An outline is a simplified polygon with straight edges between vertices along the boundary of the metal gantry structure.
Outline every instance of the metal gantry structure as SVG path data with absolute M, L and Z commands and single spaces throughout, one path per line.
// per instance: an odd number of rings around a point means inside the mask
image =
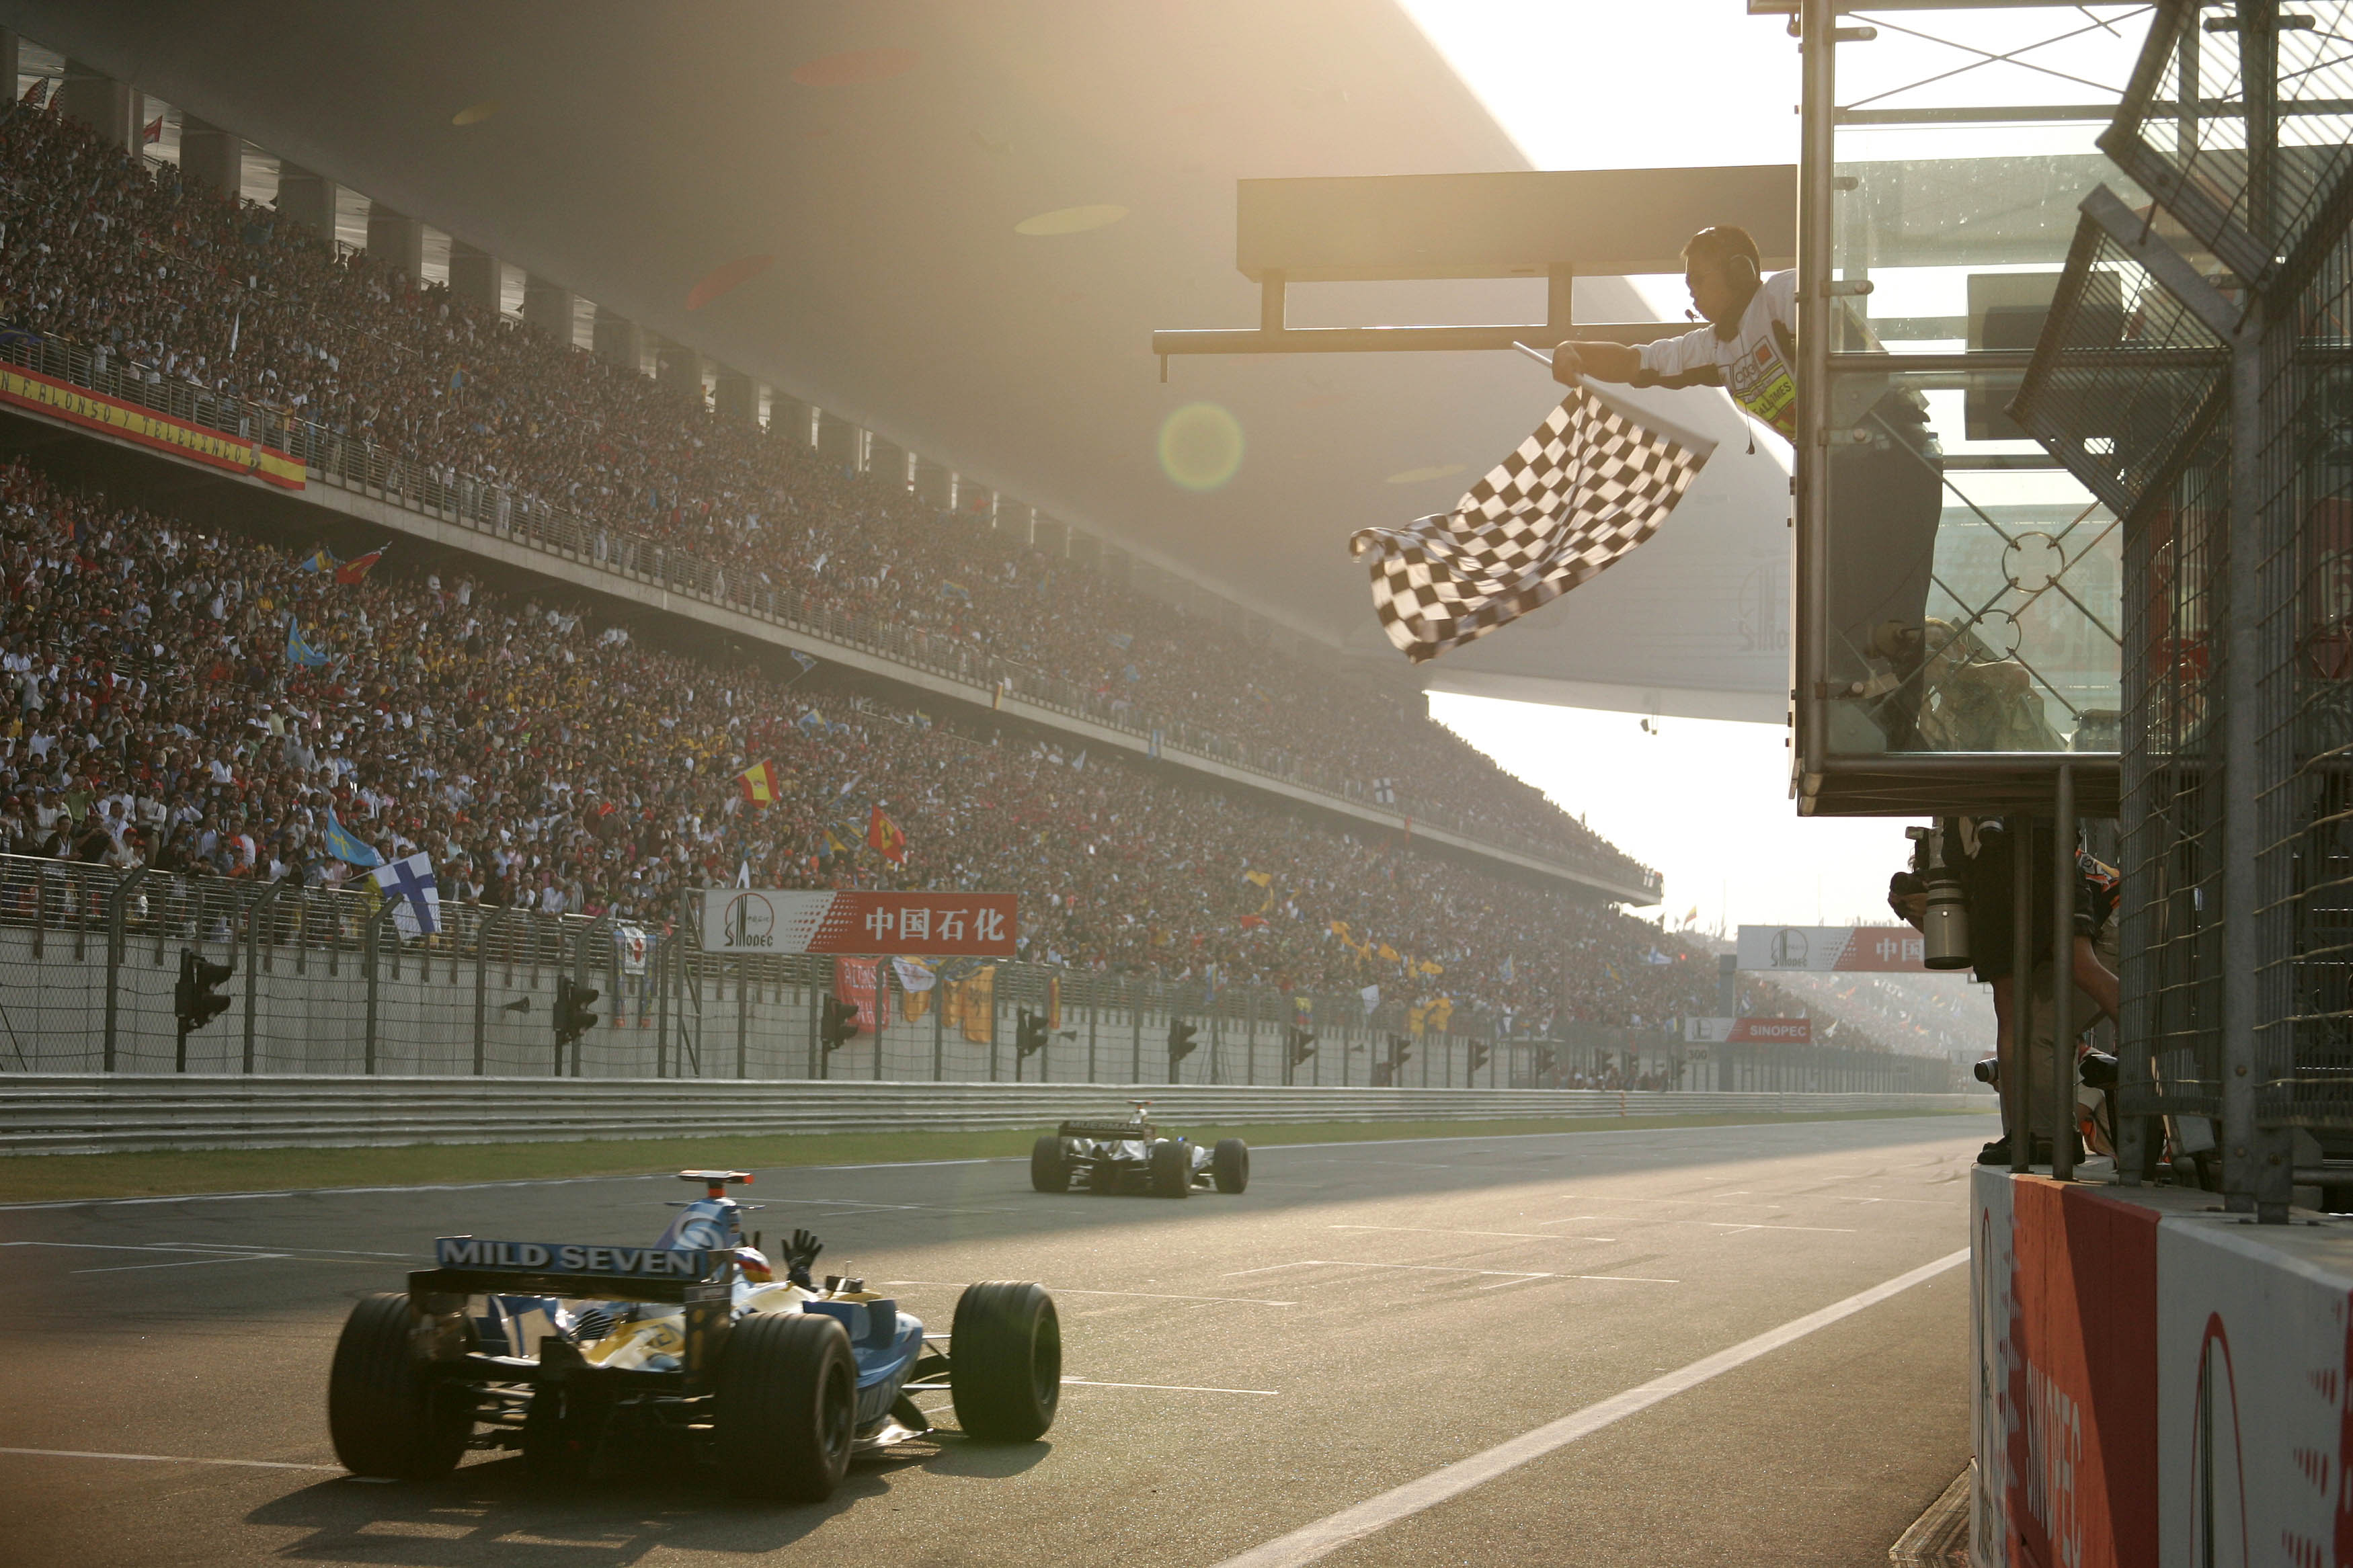
M 2231 1209 L 2284 1221 L 2295 1185 L 2345 1186 L 2327 1158 L 2353 1126 L 2353 6 L 2168 0 L 2147 7 L 1796 4 L 1790 11 L 1804 55 L 1799 346 L 1805 359 L 1798 469 L 1797 789 L 1812 811 L 1936 810 L 2044 816 L 2063 847 L 2084 815 L 2117 814 L 2123 897 L 2119 1179 L 2145 1180 L 2163 1134 L 2176 1156 L 2216 1175 Z M 1962 393 L 1961 440 L 1942 452 L 1940 483 L 2000 545 L 1999 594 L 1971 606 L 1961 520 L 1948 504 L 1934 550 L 1934 595 L 1962 606 L 1963 658 L 1921 662 L 1923 710 L 1967 663 L 2037 699 L 2052 745 L 2014 723 L 2009 748 L 1945 750 L 1930 742 L 1876 757 L 1851 709 L 1884 694 L 1842 681 L 1839 583 L 1869 540 L 1841 510 L 1841 455 L 1870 438 L 1852 411 L 1905 382 L 1926 395 Z M 1962 57 L 1949 72 L 1858 92 L 1841 74 L 1889 32 L 1944 42 Z M 1950 101 L 1954 82 L 1995 70 L 2029 70 L 2075 84 L 2076 101 Z M 2073 1052 L 2053 1051 L 2047 1096 L 2054 1174 L 2071 1175 Z M 1939 279 L 1967 314 L 1926 331 L 1868 310 L 1892 281 L 1915 319 Z M 2071 973 L 2073 864 L 2051 855 L 2052 973 Z M 2111 87 L 2076 62 L 2095 28 L 2129 51 L 2129 70 Z M 2016 835 L 2016 973 L 2028 974 L 2029 836 Z M 2041 474 L 2008 513 L 1969 491 L 1989 473 Z M 2052 986 L 2050 1039 L 2068 1040 L 2070 985 Z M 2013 1133 L 2029 1120 L 2024 1072 L 2005 1080 Z M 1901 132 L 1901 156 L 1863 156 L 1858 142 Z M 1889 188 L 1967 192 L 1924 207 Z M 2044 456 L 2028 458 L 2000 436 L 2031 437 Z M 2106 647 L 2107 668 L 2065 656 Z M 2012 1137 L 2013 1167 L 2024 1169 L 2030 1141 Z M 1917 353 L 1905 336 L 1947 340 Z

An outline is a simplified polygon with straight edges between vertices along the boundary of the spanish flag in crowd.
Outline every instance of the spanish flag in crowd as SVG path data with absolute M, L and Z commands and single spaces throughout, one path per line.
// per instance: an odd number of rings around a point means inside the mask
M 904 833 L 878 806 L 871 808 L 866 837 L 867 844 L 894 864 L 904 864 L 907 842 Z
M 770 804 L 780 797 L 779 781 L 773 762 L 765 760 L 735 775 L 746 801 L 755 805 Z

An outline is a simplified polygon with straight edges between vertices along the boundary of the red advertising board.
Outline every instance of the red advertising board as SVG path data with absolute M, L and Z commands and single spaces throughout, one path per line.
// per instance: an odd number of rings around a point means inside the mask
M 783 889 L 729 888 L 705 890 L 701 945 L 709 952 L 1011 958 L 1016 956 L 1018 895 L 1008 893 Z

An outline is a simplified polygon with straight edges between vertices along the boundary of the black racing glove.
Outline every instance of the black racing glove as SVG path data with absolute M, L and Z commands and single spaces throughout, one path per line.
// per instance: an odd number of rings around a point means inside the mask
M 815 1289 L 811 1268 L 823 1249 L 822 1244 L 813 1232 L 805 1229 L 796 1229 L 785 1251 L 789 1280 L 805 1289 Z

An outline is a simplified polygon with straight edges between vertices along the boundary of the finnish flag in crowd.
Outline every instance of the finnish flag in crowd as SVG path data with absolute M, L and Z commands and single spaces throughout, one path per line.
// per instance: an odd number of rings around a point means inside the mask
M 393 919 L 403 937 L 413 938 L 438 933 L 441 928 L 438 886 L 430 856 L 421 852 L 381 865 L 369 874 L 387 900 L 398 900 Z

